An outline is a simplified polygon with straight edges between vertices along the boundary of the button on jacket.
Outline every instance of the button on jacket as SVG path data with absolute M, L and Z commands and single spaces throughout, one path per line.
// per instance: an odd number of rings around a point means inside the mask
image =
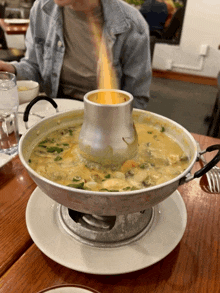
M 117 73 L 120 89 L 130 92 L 135 97 L 141 97 L 143 105 L 149 96 L 149 89 L 151 81 L 151 67 L 149 39 L 149 29 L 146 22 L 137 9 L 120 0 L 101 0 L 103 8 L 104 20 L 103 34 L 111 57 L 111 61 Z M 26 53 L 24 58 L 19 62 L 11 62 L 16 67 L 18 79 L 31 79 L 39 82 L 43 91 L 50 97 L 55 98 L 57 97 L 60 76 L 65 49 L 62 26 L 63 26 L 62 12 L 62 8 L 55 4 L 53 0 L 37 0 L 34 4 L 31 10 L 30 17 L 30 24 L 26 36 Z

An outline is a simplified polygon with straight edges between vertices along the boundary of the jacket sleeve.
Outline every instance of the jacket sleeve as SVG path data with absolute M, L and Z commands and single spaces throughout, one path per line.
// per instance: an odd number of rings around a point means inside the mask
M 39 68 L 38 62 L 36 57 L 34 39 L 34 29 L 37 17 L 37 10 L 36 12 L 34 5 L 33 7 L 30 16 L 30 22 L 29 27 L 27 31 L 25 40 L 26 50 L 25 57 L 23 58 L 18 62 L 12 62 L 12 64 L 16 67 L 17 75 L 17 79 L 25 79 L 34 80 L 40 83 L 42 81 L 40 73 Z
M 151 65 L 150 48 L 150 42 L 149 29 L 147 24 L 143 17 L 140 15 L 138 19 L 140 23 L 133 23 L 127 36 L 125 43 L 123 47 L 122 58 L 122 69 L 123 73 L 121 85 L 122 89 L 129 92 L 133 95 L 135 99 L 134 104 L 135 107 L 144 109 L 147 104 L 149 98 L 150 92 L 150 87 L 152 75 Z

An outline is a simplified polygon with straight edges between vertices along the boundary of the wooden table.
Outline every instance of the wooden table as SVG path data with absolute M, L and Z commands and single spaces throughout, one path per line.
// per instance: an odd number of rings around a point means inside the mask
M 25 211 L 28 199 L 36 186 L 27 174 L 18 157 L 17 157 L 0 169 L 0 277 L 0 293 L 7 293 L 34 293 L 51 286 L 62 284 L 78 284 L 88 286 L 103 293 L 143 293 L 150 292 L 159 293 L 163 292 L 214 293 L 220 292 L 220 260 L 219 256 L 220 242 L 219 232 L 220 228 L 219 214 L 220 200 L 220 194 L 211 194 L 201 188 L 202 180 L 196 179 L 178 188 L 187 207 L 187 227 L 182 239 L 175 249 L 161 261 L 147 268 L 131 273 L 119 275 L 103 276 L 82 273 L 64 267 L 56 263 L 41 252 L 32 241 L 27 231 L 25 221 Z M 219 139 L 193 134 L 203 149 L 210 145 L 220 143 Z M 194 171 L 201 167 L 199 162 L 195 162 Z
M 28 23 L 22 24 L 9 24 L 4 21 L 4 19 L 0 19 L 0 25 L 4 31 L 7 35 L 25 35 L 27 31 L 29 25 Z

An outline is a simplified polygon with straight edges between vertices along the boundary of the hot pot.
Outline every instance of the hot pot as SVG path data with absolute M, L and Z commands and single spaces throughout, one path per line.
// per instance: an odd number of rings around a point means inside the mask
M 96 192 L 85 190 L 81 190 L 65 186 L 52 182 L 36 173 L 29 165 L 28 162 L 33 147 L 38 143 L 50 132 L 76 123 L 83 123 L 84 117 L 84 109 L 79 109 L 62 113 L 58 113 L 48 118 L 45 118 L 31 128 L 21 137 L 19 145 L 19 153 L 20 159 L 27 170 L 30 176 L 44 193 L 57 202 L 69 209 L 88 214 L 93 214 L 103 216 L 127 215 L 149 209 L 156 205 L 171 195 L 179 186 L 203 175 L 216 164 L 220 159 L 220 145 L 215 145 L 208 148 L 204 152 L 208 151 L 219 150 L 218 154 L 214 158 L 211 162 L 194 174 L 191 174 L 191 170 L 199 156 L 197 150 L 197 145 L 192 135 L 183 127 L 177 123 L 163 116 L 151 112 L 135 109 L 132 112 L 133 121 L 144 121 L 149 122 L 156 126 L 161 125 L 166 129 L 166 133 L 177 141 L 189 158 L 189 164 L 186 170 L 173 179 L 162 184 L 138 190 L 122 192 Z M 33 100 L 30 106 L 26 109 L 25 120 L 28 120 L 27 116 L 31 106 L 41 97 Z M 56 102 L 46 99 L 51 102 L 56 106 Z

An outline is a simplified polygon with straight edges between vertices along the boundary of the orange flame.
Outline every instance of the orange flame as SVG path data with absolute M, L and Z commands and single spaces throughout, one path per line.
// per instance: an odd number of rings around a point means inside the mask
M 118 84 L 116 74 L 114 69 L 111 64 L 106 45 L 104 38 L 102 37 L 102 33 L 101 28 L 97 25 L 96 25 L 92 15 L 89 15 L 89 22 L 93 37 L 95 44 L 97 56 L 99 61 L 98 68 L 98 89 L 111 89 L 113 90 L 118 88 Z M 102 104 L 115 104 L 120 103 L 120 100 L 116 92 L 112 91 L 108 92 L 104 92 L 100 91 L 97 95 L 97 97 L 96 102 Z

